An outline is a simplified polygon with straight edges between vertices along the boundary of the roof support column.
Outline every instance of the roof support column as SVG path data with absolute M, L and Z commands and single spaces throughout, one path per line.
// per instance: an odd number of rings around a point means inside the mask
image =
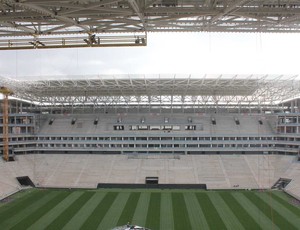
M 258 105 L 259 113 L 262 114 L 262 112 L 261 103 L 259 99 Z
M 294 105 L 294 100 L 292 100 L 291 103 L 291 113 L 294 113 L 295 112 Z
M 299 121 L 299 116 L 297 113 L 296 118 L 296 122 L 298 125 Z M 299 134 L 299 130 L 300 132 L 299 127 L 299 126 L 296 126 L 296 133 Z M 296 112 L 297 112 L 297 111 L 296 110 Z

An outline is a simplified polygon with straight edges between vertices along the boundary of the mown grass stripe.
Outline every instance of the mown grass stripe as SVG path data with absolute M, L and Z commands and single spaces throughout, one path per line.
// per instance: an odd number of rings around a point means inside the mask
M 218 213 L 215 207 L 209 198 L 207 194 L 208 193 L 200 192 L 195 194 L 197 195 L 196 196 L 199 204 L 201 208 L 202 209 L 210 229 L 226 229 L 226 227 Z
M 119 219 L 117 223 L 117 226 L 121 226 L 127 224 L 128 222 L 132 223 L 132 221 L 137 204 L 140 197 L 141 192 L 132 192 L 129 197 Z
M 276 225 L 281 229 L 290 229 L 288 230 L 298 229 L 296 228 L 286 220 L 264 200 L 261 197 L 260 199 L 259 195 L 257 191 L 256 194 L 253 192 L 244 193 L 244 195 L 255 205 Z
M 63 230 L 70 230 L 79 229 L 91 214 L 104 197 L 106 193 L 102 192 L 95 192 L 94 194 L 84 205 L 63 228 Z
M 291 202 L 292 200 L 296 200 L 294 197 L 285 192 L 281 191 L 276 190 L 278 191 L 272 191 L 272 194 L 276 194 L 275 195 L 283 200 L 288 201 L 286 202 Z M 294 205 L 294 207 L 297 207 L 295 208 L 300 209 L 300 206 L 298 205 Z
M 7 198 L 8 199 L 11 201 L 7 202 L 0 202 L 0 215 L 4 212 L 10 209 L 16 205 L 20 204 L 18 203 L 26 199 L 32 195 L 40 191 L 37 189 L 33 189 L 33 188 L 31 189 L 21 190 L 18 192 L 14 194 Z
M 110 207 L 118 194 L 118 192 L 108 192 L 98 205 L 94 210 L 89 217 L 84 223 L 81 227 L 80 229 L 84 229 L 82 230 L 89 229 L 87 230 L 97 229 L 98 226 L 101 222 L 107 211 Z
M 54 219 L 50 225 L 48 225 L 46 229 L 48 230 L 52 230 L 61 229 L 80 209 L 92 196 L 94 194 L 91 192 L 85 192 L 75 200 L 74 201 L 68 208 L 64 210 L 64 212 L 55 219 Z
M 143 192 L 140 197 L 134 214 L 133 219 L 131 224 L 142 226 L 145 226 L 147 214 L 150 197 L 150 193 L 148 192 Z
M 127 200 L 128 200 L 130 193 L 128 192 L 120 192 L 111 206 L 101 222 L 97 229 L 101 230 L 106 229 L 111 229 L 117 226 L 117 223 L 119 218 L 121 214 L 124 209 Z
M 60 193 L 55 191 L 52 191 L 45 196 L 41 199 L 38 200 L 31 205 L 24 209 L 15 216 L 13 218 L 9 219 L 7 223 L 2 223 L 1 226 L 4 229 L 10 229 L 8 228 L 17 229 L 25 229 L 27 228 L 35 222 L 41 215 L 41 210 L 42 210 L 46 209 L 44 207 L 48 204 L 52 202 Z
M 190 220 L 191 225 L 193 230 L 201 229 L 202 230 L 209 230 L 209 227 L 204 215 L 204 214 L 199 204 L 195 195 L 195 193 L 184 193 L 184 197 L 186 204 L 188 213 Z
M 34 230 L 36 230 L 45 229 L 48 225 L 52 223 L 52 221 L 56 219 L 59 215 L 64 212 L 64 210 L 68 208 L 83 192 L 84 194 L 84 191 L 77 191 L 75 192 L 63 191 L 69 194 L 67 196 L 53 208 L 50 210 L 37 221 L 27 229 Z
M 253 218 L 252 216 L 248 214 L 243 206 L 235 199 L 234 198 L 232 194 L 236 192 L 219 192 L 220 195 L 223 199 L 227 205 L 231 210 L 243 226 L 244 228 L 248 230 L 257 229 L 257 230 L 262 229 L 258 224 Z
M 246 192 L 239 192 L 237 193 L 232 193 L 232 195 L 241 205 L 242 206 L 247 208 L 247 211 L 258 224 L 260 227 L 261 228 L 265 230 L 277 230 L 279 229 L 264 213 L 247 198 L 244 194 Z
M 148 208 L 147 217 L 145 227 L 152 229 L 159 229 L 160 227 L 160 215 L 161 197 L 161 193 L 156 192 L 152 192 L 154 193 L 151 193 L 150 200 Z
M 174 230 L 174 229 L 173 210 L 172 205 L 171 193 L 162 193 L 161 198 L 161 202 L 160 221 L 160 230 L 166 230 L 164 229 L 170 230 Z
M 294 198 L 292 198 L 289 197 L 284 194 L 282 194 L 286 196 L 286 199 L 282 197 L 284 196 L 279 195 L 279 193 L 284 193 L 282 192 L 275 192 L 277 193 L 273 193 L 273 199 L 280 203 L 285 207 L 288 209 L 300 218 L 300 205 L 296 206 L 293 204 L 292 203 L 293 199 L 296 201 Z
M 240 230 L 244 229 L 243 225 L 242 225 L 231 210 L 226 204 L 218 192 L 210 192 L 208 195 L 215 207 L 219 215 L 228 229 L 240 229 Z
M 271 197 L 272 201 L 268 203 L 273 209 L 287 221 L 293 225 L 296 228 L 300 227 L 300 218 L 296 214 L 292 212 L 288 209 L 282 204 L 273 198 L 273 196 Z M 270 195 L 266 193 L 262 193 L 264 194 L 260 194 L 260 198 L 264 200 L 268 200 Z
M 294 198 L 288 194 L 284 192 L 280 191 L 276 190 L 278 191 L 273 191 L 273 195 L 274 194 L 279 197 L 286 201 L 290 201 L 290 198 Z
M 191 226 L 189 219 L 185 201 L 182 193 L 179 193 L 175 192 L 177 193 L 172 193 L 173 215 L 174 223 L 175 230 L 192 229 Z
M 35 202 L 37 202 L 37 201 L 50 193 L 51 192 L 46 190 L 44 191 L 40 191 L 36 190 L 31 193 L 27 195 L 22 199 L 11 204 L 11 206 L 5 206 L 1 208 L 0 222 L 0 226 L 2 225 L 4 221 L 6 221 L 11 218 L 12 218 L 20 212 L 21 212 L 26 209 L 30 206 Z

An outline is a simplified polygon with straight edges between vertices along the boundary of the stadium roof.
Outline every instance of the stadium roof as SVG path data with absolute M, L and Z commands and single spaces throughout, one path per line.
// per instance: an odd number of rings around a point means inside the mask
M 108 105 L 139 105 L 143 104 L 170 105 L 222 105 L 226 106 L 235 105 L 276 105 L 300 96 L 300 81 L 299 76 L 279 75 L 100 75 L 94 76 L 64 76 L 65 80 L 34 80 L 20 81 L 4 78 L 0 78 L 0 84 L 13 89 L 15 97 L 41 104 L 59 105 L 64 104 L 73 105 L 77 104 Z M 54 78 L 49 76 L 44 79 L 49 79 Z
M 192 31 L 225 32 L 300 32 L 300 2 L 288 0 L 275 1 L 271 0 L 237 0 L 233 1 L 221 0 L 105 0 L 78 1 L 49 0 L 0 0 L 1 11 L 0 32 L 0 49 L 50 48 L 65 47 L 128 45 L 146 45 L 146 32 L 188 32 Z M 126 36 L 120 33 L 128 34 Z

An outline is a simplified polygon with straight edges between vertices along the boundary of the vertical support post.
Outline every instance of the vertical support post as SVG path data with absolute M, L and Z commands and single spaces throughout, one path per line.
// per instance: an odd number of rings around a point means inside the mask
M 299 115 L 297 111 L 296 120 L 297 118 L 296 122 L 297 124 L 296 129 L 296 133 L 299 134 L 300 132 L 299 121 L 300 123 Z
M 6 94 L 4 94 L 3 105 L 3 159 L 6 161 L 10 160 L 9 159 L 9 150 L 8 133 L 8 95 Z
M 294 105 L 294 101 L 291 101 L 291 113 L 294 113 L 295 112 Z

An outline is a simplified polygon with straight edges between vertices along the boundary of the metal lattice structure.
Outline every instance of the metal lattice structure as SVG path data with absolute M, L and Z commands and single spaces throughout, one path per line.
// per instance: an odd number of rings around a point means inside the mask
M 30 0 L 0 0 L 0 49 L 19 49 L 42 48 L 99 46 L 146 45 L 147 32 L 188 32 L 192 31 L 225 32 L 300 32 L 300 2 L 296 0 L 251 0 L 234 0 L 230 1 L 224 0 L 98 0 L 86 1 L 42 0 L 38 1 Z
M 300 81 L 299 76 L 269 75 L 164 75 L 107 75 L 103 76 L 66 76 L 64 80 L 41 80 L 21 81 L 0 79 L 8 87 L 14 91 L 14 96 L 21 99 L 33 102 L 39 105 L 49 105 L 55 107 L 62 105 L 68 106 L 89 105 L 94 107 L 107 106 L 151 106 L 162 107 L 166 106 L 171 107 L 181 106 L 192 107 L 217 107 L 219 106 L 236 108 L 241 106 L 246 107 L 264 107 L 277 106 L 287 101 L 300 97 Z

